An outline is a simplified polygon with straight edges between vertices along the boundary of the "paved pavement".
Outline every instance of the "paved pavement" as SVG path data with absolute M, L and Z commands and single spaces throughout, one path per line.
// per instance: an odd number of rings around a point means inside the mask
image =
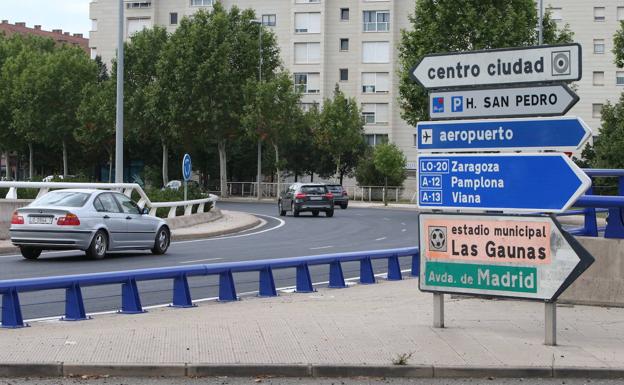
M 419 292 L 417 278 L 393 282 L 383 281 L 374 285 L 359 285 L 346 289 L 323 289 L 311 294 L 282 293 L 276 298 L 248 297 L 236 302 L 222 303 L 211 301 L 190 309 L 159 308 L 140 315 L 102 315 L 84 322 L 36 322 L 32 327 L 14 330 L 0 330 L 0 373 L 43 375 L 94 374 L 160 376 L 247 376 L 266 375 L 332 377 L 340 376 L 403 377 L 548 377 L 556 376 L 589 377 L 624 377 L 624 309 L 560 306 L 558 310 L 559 347 L 544 346 L 543 304 L 533 302 L 463 298 L 447 298 L 446 329 L 432 329 L 432 295 Z M 405 366 L 392 365 L 402 353 L 410 356 Z M 50 364 L 46 366 L 5 366 L 12 363 Z

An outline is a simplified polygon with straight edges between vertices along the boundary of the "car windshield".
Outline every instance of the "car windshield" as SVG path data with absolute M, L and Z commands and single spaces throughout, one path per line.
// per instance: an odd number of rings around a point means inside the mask
M 326 190 L 325 186 L 302 186 L 300 190 L 302 193 L 311 194 L 325 194 Z
M 86 203 L 90 196 L 90 193 L 76 192 L 59 191 L 55 191 L 47 194 L 35 200 L 31 205 L 41 207 L 45 206 L 60 207 L 82 207 Z
M 338 185 L 329 185 L 327 186 L 330 192 L 331 191 L 333 193 L 341 193 L 342 191 L 342 186 Z

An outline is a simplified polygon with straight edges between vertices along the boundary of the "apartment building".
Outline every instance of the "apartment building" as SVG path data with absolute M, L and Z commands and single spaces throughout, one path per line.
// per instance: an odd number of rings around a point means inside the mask
M 220 0 L 227 7 L 253 8 L 266 27 L 273 30 L 278 39 L 284 64 L 293 74 L 295 83 L 303 92 L 303 108 L 307 107 L 331 95 L 336 83 L 348 95 L 356 97 L 361 104 L 365 121 L 366 140 L 372 145 L 390 141 L 396 143 L 404 152 L 408 160 L 408 169 L 414 170 L 416 165 L 415 129 L 401 119 L 398 98 L 398 47 L 401 29 L 409 28 L 408 15 L 414 11 L 414 0 Z M 618 70 L 613 63 L 612 37 L 624 15 L 624 0 L 548 0 L 547 4 L 555 20 L 562 25 L 569 24 L 583 48 L 583 79 L 576 83 L 580 101 L 569 114 L 581 116 L 597 134 L 600 124 L 600 108 L 608 101 L 617 101 L 624 85 L 624 70 Z M 142 29 L 160 24 L 173 32 L 181 19 L 201 9 L 210 9 L 215 0 L 155 0 L 125 1 L 125 38 Z M 90 17 L 92 21 L 90 44 L 92 56 L 101 55 L 106 63 L 115 56 L 118 9 L 118 0 L 95 0 L 90 5 Z
M 51 38 L 59 44 L 70 44 L 79 47 L 88 53 L 90 49 L 89 46 L 89 39 L 83 37 L 82 33 L 76 33 L 72 34 L 69 32 L 64 32 L 60 29 L 54 29 L 50 31 L 43 30 L 41 25 L 35 25 L 32 27 L 28 27 L 25 22 L 17 22 L 13 24 L 8 21 L 10 20 L 2 20 L 0 23 L 0 34 L 5 34 L 6 36 L 10 36 L 14 34 L 29 35 L 34 35 L 47 38 Z

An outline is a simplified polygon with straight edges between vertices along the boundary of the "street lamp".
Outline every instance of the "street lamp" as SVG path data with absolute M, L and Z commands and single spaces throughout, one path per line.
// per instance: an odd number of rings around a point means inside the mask
M 115 183 L 123 183 L 123 130 L 124 132 L 123 122 L 124 108 L 123 103 L 124 67 L 124 0 L 119 0 L 118 42 L 117 53 L 117 79 L 116 102 L 116 125 L 115 160 Z
M 261 139 L 259 136 L 257 146 L 257 199 L 260 200 L 262 195 L 261 186 L 261 164 L 262 148 Z M 262 25 L 263 25 L 261 20 L 252 20 L 251 22 L 258 25 L 259 29 L 259 66 L 258 77 L 260 84 L 262 81 L 262 66 L 263 62 L 262 37 Z M 279 191 L 276 193 L 279 194 Z

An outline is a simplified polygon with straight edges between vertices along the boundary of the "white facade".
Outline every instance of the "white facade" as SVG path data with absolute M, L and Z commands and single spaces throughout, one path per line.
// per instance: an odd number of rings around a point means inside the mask
M 257 17 L 276 33 L 284 66 L 295 75 L 295 82 L 302 90 L 304 107 L 331 95 L 336 83 L 348 95 L 356 97 L 363 109 L 368 144 L 376 144 L 388 140 L 397 144 L 404 152 L 410 165 L 415 166 L 416 152 L 414 145 L 415 129 L 400 118 L 398 86 L 398 47 L 401 29 L 409 28 L 408 15 L 414 11 L 414 0 L 221 0 L 225 7 L 255 8 Z M 613 36 L 624 14 L 624 0 L 549 0 L 547 3 L 559 25 L 569 24 L 583 50 L 583 78 L 576 85 L 580 101 L 568 114 L 581 116 L 597 134 L 600 125 L 599 108 L 608 101 L 617 102 L 624 85 L 624 70 L 618 70 L 613 63 Z M 126 35 L 146 27 L 162 25 L 172 32 L 183 17 L 191 15 L 199 9 L 211 7 L 213 0 L 154 0 L 126 1 L 125 18 Z M 90 5 L 90 16 L 94 30 L 90 33 L 90 45 L 93 52 L 102 56 L 104 62 L 109 63 L 115 54 L 118 10 L 118 0 L 95 0 Z

